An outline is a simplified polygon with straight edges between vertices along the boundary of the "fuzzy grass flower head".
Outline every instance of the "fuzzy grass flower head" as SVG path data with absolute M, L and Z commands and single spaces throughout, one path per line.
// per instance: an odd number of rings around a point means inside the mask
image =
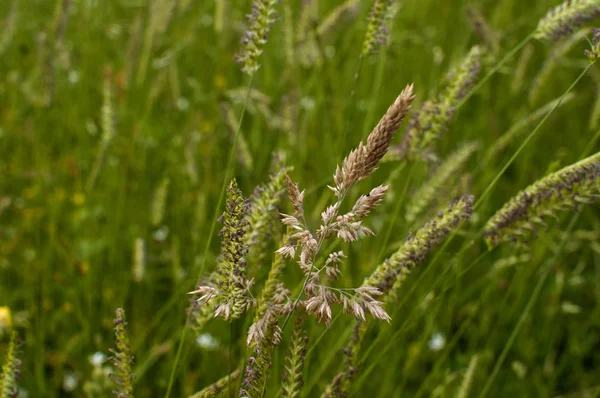
M 526 242 L 529 235 L 546 226 L 546 219 L 555 218 L 558 211 L 576 208 L 581 205 L 590 203 L 597 198 L 600 189 L 600 152 L 581 161 L 566 167 L 539 180 L 519 193 L 501 208 L 487 223 L 484 229 L 484 234 L 486 241 L 491 248 L 503 242 Z
M 276 15 L 275 6 L 279 0 L 255 0 L 252 5 L 252 12 L 248 17 L 250 26 L 241 40 L 242 47 L 235 60 L 242 65 L 242 71 L 252 76 L 259 68 L 258 59 L 262 53 L 267 40 L 268 33 L 272 25 L 276 19 Z
M 576 28 L 600 15 L 600 0 L 567 0 L 558 6 L 550 10 L 539 22 L 536 30 L 534 33 L 534 37 L 541 40 L 556 41 L 562 37 L 572 33 Z

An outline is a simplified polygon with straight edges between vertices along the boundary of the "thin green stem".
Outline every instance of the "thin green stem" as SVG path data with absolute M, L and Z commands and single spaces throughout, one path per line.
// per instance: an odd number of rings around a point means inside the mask
M 490 376 L 488 377 L 483 389 L 479 396 L 480 398 L 484 398 L 487 394 L 499 372 L 510 349 L 528 316 L 537 300 L 551 269 L 560 255 L 565 244 L 569 237 L 570 232 L 576 223 L 580 213 L 572 218 L 567 228 L 564 232 L 556 254 L 545 264 L 542 275 L 535 287 L 527 304 L 502 351 L 500 356 L 497 361 Z
M 468 100 L 475 93 L 501 68 L 503 67 L 505 63 L 509 60 L 519 51 L 527 44 L 533 39 L 534 32 L 532 32 L 509 52 L 505 55 L 503 59 L 499 62 L 468 92 L 456 106 L 457 110 L 461 108 Z
M 506 163 L 504 166 L 488 186 L 475 203 L 474 208 L 475 209 L 481 204 L 483 199 L 489 194 L 497 182 L 527 145 L 533 138 L 553 112 L 559 107 L 565 97 L 577 84 L 591 67 L 592 63 L 585 68 L 577 78 L 562 95 L 552 108 L 537 125 L 531 133 L 527 137 L 520 146 Z
M 224 200 L 226 189 L 232 169 L 233 169 L 238 140 L 240 135 L 242 123 L 250 96 L 254 77 L 254 75 L 251 75 L 248 84 L 246 93 L 234 139 L 233 144 L 230 149 L 225 172 L 219 198 L 213 218 L 210 231 L 205 245 L 198 279 L 196 284 L 200 283 L 206 264 L 207 258 L 219 215 L 218 209 L 220 209 Z M 172 367 L 166 394 L 164 398 L 169 398 L 170 396 L 176 373 L 183 349 L 186 334 L 189 324 L 191 313 L 186 316 L 186 321 L 180 336 L 177 353 Z

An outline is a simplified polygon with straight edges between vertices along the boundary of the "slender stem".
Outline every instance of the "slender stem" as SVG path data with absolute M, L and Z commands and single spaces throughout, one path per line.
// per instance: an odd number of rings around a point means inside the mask
M 577 84 L 583 77 L 593 64 L 589 64 L 581 73 L 577 78 L 563 94 L 548 113 L 543 118 L 515 152 L 500 171 L 475 203 L 474 208 L 475 209 L 481 204 L 483 199 L 488 195 L 497 182 L 518 156 L 529 142 L 533 138 L 553 112 L 560 106 L 565 97 Z
M 216 208 L 220 209 L 224 200 L 227 184 L 229 180 L 229 176 L 233 168 L 236 150 L 243 120 L 251 92 L 254 76 L 252 74 L 248 83 L 247 90 L 241 112 L 233 143 L 230 149 L 224 177 L 218 202 Z M 169 398 L 172 388 L 177 368 L 183 349 L 186 333 L 189 326 L 191 313 L 186 316 L 186 322 L 183 328 L 179 341 L 177 353 L 172 367 L 166 394 L 164 398 Z M 204 250 L 197 285 L 203 274 L 215 229 L 219 213 L 217 210 L 214 215 L 209 233 Z
M 456 106 L 457 110 L 462 107 L 475 92 L 480 88 L 509 60 L 519 51 L 527 44 L 533 39 L 534 32 L 532 32 L 518 44 L 512 50 L 506 54 L 504 58 L 499 62 L 487 73 L 485 77 L 478 82 L 462 99 Z
M 488 377 L 483 389 L 479 396 L 480 398 L 484 398 L 487 394 L 493 383 L 511 347 L 515 340 L 517 335 L 521 329 L 536 301 L 553 266 L 560 255 L 565 244 L 569 237 L 570 232 L 578 219 L 580 213 L 572 218 L 567 229 L 564 232 L 556 254 L 546 263 L 541 277 L 535 287 L 527 303 L 525 308 L 513 330 L 496 363 L 490 376 Z

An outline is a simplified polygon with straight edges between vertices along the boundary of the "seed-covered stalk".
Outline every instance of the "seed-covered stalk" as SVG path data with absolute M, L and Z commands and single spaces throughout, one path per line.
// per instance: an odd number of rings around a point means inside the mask
M 600 0 L 567 0 L 558 6 L 552 9 L 540 20 L 534 33 L 534 37 L 541 40 L 555 41 L 568 34 L 572 33 L 574 29 L 600 15 Z
M 449 74 L 449 82 L 447 87 L 437 99 L 426 101 L 410 120 L 409 126 L 403 137 L 402 143 L 395 150 L 400 160 L 413 156 L 419 156 L 424 157 L 431 144 L 447 131 L 453 119 L 457 105 L 467 94 L 470 88 L 474 85 L 479 74 L 480 69 L 482 52 L 478 46 L 474 46 L 457 69 Z
M 278 220 L 278 207 L 285 191 L 285 176 L 291 171 L 291 167 L 286 167 L 277 155 L 274 160 L 268 183 L 257 187 L 250 199 L 250 208 L 247 218 L 249 224 L 246 236 L 246 242 L 249 248 L 248 256 L 248 262 L 251 267 L 260 265 L 265 259 L 268 252 L 268 245 L 271 240 L 276 229 L 276 223 Z
M 430 251 L 455 230 L 464 221 L 469 218 L 472 212 L 473 196 L 465 195 L 450 205 L 446 211 L 441 212 L 432 220 L 426 224 L 414 234 L 409 236 L 401 247 L 380 265 L 376 269 L 371 276 L 366 279 L 362 286 L 375 287 L 385 294 L 388 301 L 395 298 L 395 292 L 415 266 L 423 262 Z
M 368 18 L 368 23 L 362 50 L 361 56 L 365 56 L 376 53 L 378 49 L 386 44 L 389 33 L 388 28 L 386 25 L 386 20 L 393 0 L 375 0 Z
M 114 372 L 110 377 L 117 385 L 116 389 L 112 392 L 119 398 L 133 398 L 133 374 L 132 369 L 134 358 L 131 351 L 131 346 L 129 338 L 124 310 L 119 307 L 116 311 L 116 316 L 113 322 L 115 330 L 116 346 L 116 350 L 111 349 L 113 356 L 111 359 L 115 368 Z
M 103 164 L 106 152 L 115 135 L 114 111 L 113 102 L 113 94 L 112 71 L 111 67 L 106 67 L 104 73 L 104 82 L 102 94 L 103 104 L 102 102 L 101 117 L 101 122 L 102 132 L 100 144 L 96 156 L 87 184 L 87 190 L 91 190 L 93 187 Z
M 367 329 L 367 322 L 358 321 L 351 335 L 348 346 L 343 349 L 344 357 L 343 370 L 337 374 L 326 388 L 321 398 L 344 398 L 348 396 L 352 384 L 358 371 L 358 358 L 363 339 Z
M 539 180 L 519 193 L 501 208 L 487 223 L 484 229 L 484 236 L 489 246 L 495 246 L 502 242 L 513 241 L 524 242 L 532 232 L 536 232 L 541 227 L 545 227 L 547 218 L 555 218 L 558 211 L 576 208 L 583 204 L 591 203 L 598 195 L 600 185 L 600 152 L 581 161 L 566 167 Z
M 17 383 L 20 377 L 22 361 L 18 358 L 19 344 L 18 336 L 16 331 L 12 331 L 11 337 L 0 376 L 0 398 L 9 398 L 18 396 L 18 388 Z
M 219 234 L 222 240 L 221 256 L 214 284 L 209 282 L 189 294 L 202 294 L 198 301 L 201 305 L 216 305 L 214 316 L 220 316 L 227 320 L 239 318 L 247 307 L 252 305 L 254 301 L 251 297 L 249 290 L 254 281 L 246 279 L 246 257 L 248 250 L 245 237 L 248 227 L 247 214 L 249 203 L 243 196 L 239 188 L 235 179 L 230 182 L 227 188 L 226 208 L 219 220 L 224 225 Z
M 250 26 L 241 41 L 242 47 L 239 53 L 235 56 L 236 61 L 242 65 L 242 71 L 252 76 L 259 68 L 258 59 L 262 53 L 267 40 L 268 33 L 272 25 L 276 19 L 275 5 L 279 2 L 276 0 L 255 0 L 252 5 L 252 12 L 248 17 Z
M 285 371 L 282 383 L 282 398 L 295 398 L 300 397 L 303 384 L 303 375 L 304 361 L 306 353 L 306 347 L 308 340 L 303 329 L 303 325 L 302 318 L 298 316 L 295 329 L 293 333 L 288 355 L 286 359 Z

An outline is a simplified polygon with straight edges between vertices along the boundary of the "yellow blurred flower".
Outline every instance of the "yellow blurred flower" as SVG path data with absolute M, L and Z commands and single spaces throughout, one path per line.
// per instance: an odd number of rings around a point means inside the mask
M 225 77 L 221 75 L 217 75 L 215 78 L 215 87 L 219 89 L 221 89 L 225 87 L 227 83 L 227 81 Z
M 9 307 L 5 306 L 0 306 L 0 335 L 5 331 L 11 328 L 12 326 L 12 320 L 11 311 Z
M 85 202 L 85 197 L 83 193 L 82 193 L 79 192 L 74 194 L 72 200 L 75 205 L 80 206 Z

